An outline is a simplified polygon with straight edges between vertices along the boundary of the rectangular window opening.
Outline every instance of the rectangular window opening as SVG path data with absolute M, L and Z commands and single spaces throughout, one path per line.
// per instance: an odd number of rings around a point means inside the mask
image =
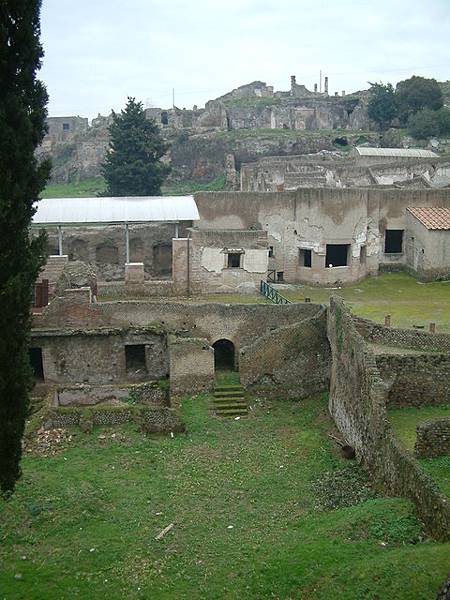
M 269 246 L 269 250 L 268 257 L 270 258 L 274 257 L 274 248 L 273 246 Z
M 403 236 L 404 230 L 395 230 L 385 230 L 385 246 L 384 253 L 403 253 Z
M 70 124 L 68 123 L 63 123 L 63 131 L 68 131 L 70 128 Z
M 312 253 L 311 249 L 306 249 L 300 248 L 299 253 L 300 266 L 311 268 L 312 266 Z
M 39 347 L 33 347 L 29 349 L 29 355 L 30 363 L 35 380 L 40 381 L 44 381 L 44 375 L 42 353 L 42 349 Z
M 227 256 L 227 267 L 230 268 L 240 268 L 241 266 L 241 253 L 228 253 Z
M 325 266 L 328 268 L 337 267 L 348 266 L 348 256 L 350 245 L 348 244 L 326 244 L 326 262 Z
M 284 280 L 284 272 L 277 272 L 277 282 L 283 282 Z
M 144 344 L 129 344 L 125 346 L 125 355 L 126 371 L 128 375 L 133 375 L 137 376 L 142 375 L 147 373 L 146 357 L 145 346 Z

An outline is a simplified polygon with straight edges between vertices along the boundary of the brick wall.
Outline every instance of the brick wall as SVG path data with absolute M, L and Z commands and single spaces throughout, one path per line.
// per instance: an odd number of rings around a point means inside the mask
M 247 387 L 251 386 L 268 394 L 280 397 L 306 397 L 326 391 L 328 387 L 330 364 L 329 346 L 326 335 L 326 310 L 324 306 L 316 315 L 308 317 L 299 322 L 268 332 L 249 345 L 241 349 L 239 360 L 239 367 L 242 384 Z
M 430 421 L 420 424 L 417 428 L 417 436 L 415 446 L 415 455 L 419 457 L 438 457 L 444 455 L 450 455 L 450 417 L 446 417 Z
M 382 484 L 388 493 L 407 497 L 415 503 L 418 513 L 431 535 L 438 539 L 446 540 L 450 539 L 450 504 L 448 499 L 438 491 L 433 481 L 421 468 L 415 459 L 398 442 L 387 418 L 386 405 L 387 390 L 376 364 L 375 356 L 357 330 L 350 313 L 341 301 L 333 298 L 328 313 L 328 337 L 330 342 L 332 358 L 330 389 L 330 412 L 338 428 L 348 443 L 354 447 L 358 458 L 369 472 L 374 480 Z
M 214 350 L 208 343 L 206 339 L 192 338 L 181 338 L 171 337 L 169 344 L 170 366 L 170 388 L 171 398 L 185 394 L 190 394 L 209 391 L 213 389 L 215 377 L 214 356 Z
M 376 356 L 376 363 L 381 376 L 388 386 L 388 392 L 386 402 L 389 407 L 415 406 L 436 405 L 450 403 L 450 354 L 422 354 L 412 355 L 384 354 Z

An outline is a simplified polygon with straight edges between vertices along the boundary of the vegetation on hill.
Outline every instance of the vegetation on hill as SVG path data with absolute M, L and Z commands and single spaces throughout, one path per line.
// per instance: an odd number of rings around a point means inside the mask
M 96 428 L 90 436 L 74 429 L 72 438 L 55 447 L 30 452 L 24 461 L 24 476 L 11 503 L 3 503 L 0 588 L 7 599 L 60 600 L 77 598 L 142 599 L 194 598 L 204 600 L 282 598 L 366 600 L 420 600 L 434 596 L 447 575 L 450 545 L 426 540 L 411 503 L 401 499 L 381 497 L 372 490 L 359 464 L 341 458 L 336 446 L 327 435 L 333 428 L 327 410 L 327 399 L 267 402 L 250 397 L 251 417 L 238 420 L 217 420 L 208 415 L 209 397 L 195 397 L 182 402 L 188 433 L 173 437 L 144 437 L 131 427 Z M 171 523 L 175 526 L 160 540 L 154 538 Z
M 447 136 L 450 132 L 450 110 L 443 106 L 443 86 L 435 80 L 417 76 L 412 77 L 397 83 L 395 90 L 391 84 L 375 83 L 371 84 L 369 101 L 367 109 L 369 117 L 376 123 L 381 130 L 386 130 L 396 118 L 402 126 L 407 126 L 409 134 L 418 139 L 427 139 L 433 136 Z
M 45 236 L 30 238 L 29 229 L 34 211 L 33 204 L 44 186 L 49 174 L 49 163 L 38 165 L 34 152 L 44 137 L 47 97 L 45 87 L 36 78 L 43 54 L 39 39 L 40 31 L 40 0 L 21 2 L 3 0 L 0 11 L 0 83 L 0 290 L 0 329 L 1 333 L 0 354 L 0 490 L 11 493 L 20 474 L 21 442 L 28 405 L 28 394 L 31 382 L 28 352 L 30 325 L 30 307 L 34 283 L 44 261 L 45 247 Z

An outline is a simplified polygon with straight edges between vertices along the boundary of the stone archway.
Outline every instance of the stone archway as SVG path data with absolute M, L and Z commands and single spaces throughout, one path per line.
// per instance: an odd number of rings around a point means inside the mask
M 236 356 L 234 343 L 229 340 L 225 339 L 220 339 L 212 344 L 214 351 L 214 359 L 215 371 L 232 371 L 236 370 Z

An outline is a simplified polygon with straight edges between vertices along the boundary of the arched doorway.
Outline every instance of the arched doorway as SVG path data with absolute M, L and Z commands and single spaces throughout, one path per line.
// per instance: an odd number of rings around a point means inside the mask
M 219 339 L 213 345 L 214 351 L 215 371 L 234 371 L 236 366 L 235 361 L 235 349 L 234 345 L 230 340 L 224 339 Z

